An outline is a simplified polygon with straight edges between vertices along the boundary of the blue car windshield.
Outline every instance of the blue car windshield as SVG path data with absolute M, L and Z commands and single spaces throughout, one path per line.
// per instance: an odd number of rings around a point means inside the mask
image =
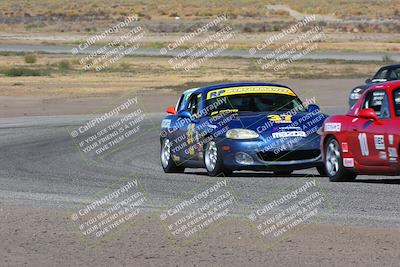
M 306 111 L 300 99 L 296 96 L 282 94 L 264 93 L 259 94 L 242 94 L 238 95 L 226 96 L 214 98 L 207 100 L 206 105 L 211 113 L 218 111 L 229 110 L 234 110 L 240 112 L 275 112 L 280 111 L 285 112 L 295 110 L 298 112 L 302 112 Z

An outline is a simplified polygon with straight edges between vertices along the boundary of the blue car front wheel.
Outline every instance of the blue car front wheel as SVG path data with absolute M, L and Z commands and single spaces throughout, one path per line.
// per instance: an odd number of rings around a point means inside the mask
M 204 151 L 204 164 L 206 168 L 208 176 L 228 176 L 233 173 L 232 172 L 224 167 L 222 154 L 215 140 L 212 140 L 206 144 Z

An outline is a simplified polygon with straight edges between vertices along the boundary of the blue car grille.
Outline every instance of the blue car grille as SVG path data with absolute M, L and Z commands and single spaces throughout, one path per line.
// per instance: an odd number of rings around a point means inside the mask
M 273 151 L 260 152 L 258 153 L 257 154 L 260 159 L 264 161 L 286 161 L 299 160 L 303 160 L 312 159 L 318 157 L 320 154 L 320 150 L 297 150 L 293 151 L 283 151 L 276 153 Z

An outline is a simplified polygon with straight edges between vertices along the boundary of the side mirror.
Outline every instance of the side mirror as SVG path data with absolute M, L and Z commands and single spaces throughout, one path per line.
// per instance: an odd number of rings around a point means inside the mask
M 176 111 L 174 106 L 168 106 L 166 110 L 167 113 L 174 115 L 176 114 Z
M 189 111 L 185 110 L 182 110 L 177 113 L 177 114 L 179 117 L 186 118 L 191 118 L 191 113 Z
M 319 106 L 314 104 L 310 104 L 309 106 L 308 104 L 307 111 L 310 112 L 314 112 L 318 110 L 319 112 L 320 108 Z
M 375 122 L 379 122 L 379 119 L 375 112 L 372 108 L 362 109 L 358 114 L 358 117 L 365 119 L 372 120 Z
M 368 84 L 372 83 L 372 80 L 371 79 L 367 79 L 366 78 L 365 83 Z

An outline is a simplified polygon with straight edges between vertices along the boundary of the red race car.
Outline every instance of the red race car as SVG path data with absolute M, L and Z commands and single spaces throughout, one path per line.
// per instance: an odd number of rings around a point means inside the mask
M 346 115 L 338 115 L 332 116 L 326 119 L 322 127 L 321 150 L 327 174 L 331 181 L 337 182 L 342 181 L 351 181 L 355 179 L 357 174 L 380 175 L 400 175 L 400 168 L 398 155 L 400 146 L 400 81 L 393 81 L 376 85 L 365 91 L 358 101 Z

